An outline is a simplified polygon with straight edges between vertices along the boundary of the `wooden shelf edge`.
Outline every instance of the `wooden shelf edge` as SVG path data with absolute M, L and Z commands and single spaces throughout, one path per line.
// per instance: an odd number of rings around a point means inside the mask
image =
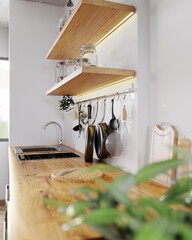
M 46 90 L 46 95 L 49 95 L 47 96 L 51 95 L 51 96 L 55 94 L 50 94 L 53 92 L 57 89 L 61 87 L 67 83 L 71 80 L 74 79 L 74 78 L 82 73 L 83 69 L 81 66 L 80 68 L 79 68 L 71 74 L 63 79 L 63 80 L 58 83 L 57 83 L 47 91 Z
M 134 70 L 118 69 L 113 68 L 95 67 L 80 67 L 70 75 L 68 76 L 48 90 L 46 93 L 49 96 L 53 96 L 74 95 L 79 95 L 83 94 L 87 92 L 95 91 L 104 87 L 116 84 L 120 82 L 125 81 L 134 77 L 135 77 L 136 74 Z M 87 81 L 87 75 L 92 78 L 95 78 L 95 76 L 98 76 L 94 83 L 95 88 L 89 86 L 86 90 L 88 84 L 90 84 L 91 83 Z M 79 81 L 81 81 L 80 87 L 81 89 L 79 90 L 75 88 L 79 85 Z M 74 90 L 70 90 L 73 86 Z M 105 79 L 109 79 L 106 82 Z M 68 92 L 68 88 L 69 90 L 70 88 L 69 93 Z M 71 94 L 74 93 L 76 94 Z
M 76 48 L 75 52 L 71 53 L 68 52 L 61 56 L 61 54 L 58 55 L 57 51 L 59 50 L 63 51 L 63 44 L 69 48 L 70 48 L 68 40 L 66 41 L 67 38 L 63 37 L 70 26 L 71 24 L 78 23 L 79 20 L 75 16 L 78 11 L 83 12 L 87 5 L 93 6 L 98 6 L 98 8 L 102 7 L 103 8 L 117 9 L 117 10 L 126 12 L 126 16 L 127 16 L 131 13 L 135 13 L 135 7 L 133 6 L 123 4 L 112 2 L 101 0 L 81 0 L 76 7 L 72 14 L 67 21 L 65 25 L 61 31 L 52 45 L 48 53 L 47 54 L 47 59 L 60 60 L 64 59 L 65 58 L 77 58 L 77 56 L 79 56 L 80 49 L 80 45 L 87 42 L 90 43 L 94 44 L 98 43 L 100 39 L 104 39 L 103 38 L 106 34 L 102 29 L 102 33 L 99 33 L 99 39 L 92 39 L 91 41 L 92 36 L 86 36 L 87 34 L 87 30 L 84 35 L 87 38 L 79 39 L 78 48 L 78 54 Z M 111 25 L 109 29 L 106 31 L 111 33 L 114 29 L 116 25 Z M 119 19 L 120 22 L 124 19 L 122 18 L 121 20 Z M 80 24 L 77 28 L 78 30 L 79 28 Z M 57 49 L 56 51 L 55 53 L 55 49 Z M 74 47 L 73 45 L 72 50 Z M 77 43 L 74 44 L 77 45 Z
M 67 20 L 65 23 L 64 27 L 62 29 L 59 33 L 52 45 L 49 51 L 46 56 L 47 59 L 57 60 L 59 59 L 55 59 L 49 56 L 51 55 L 51 54 L 54 49 L 54 48 L 58 42 L 59 41 L 66 30 L 68 26 L 73 19 L 73 18 L 78 10 L 82 4 L 84 0 L 80 0 L 76 7 L 73 11 L 71 15 Z
M 135 7 L 131 5 L 115 2 L 114 2 L 107 0 L 82 0 L 80 1 L 82 5 L 82 3 L 84 3 L 93 5 L 97 5 L 103 7 L 109 7 L 119 9 L 126 9 L 124 8 L 131 10 L 131 11 L 135 11 Z
M 131 71 L 135 73 L 135 71 L 134 70 L 122 69 L 116 68 L 102 67 L 88 66 L 84 66 L 79 68 L 81 72 L 87 73 L 100 74 L 107 74 L 105 75 L 112 74 L 117 75 L 122 74 L 120 75 L 125 75 L 125 76 L 130 74 L 130 70 Z

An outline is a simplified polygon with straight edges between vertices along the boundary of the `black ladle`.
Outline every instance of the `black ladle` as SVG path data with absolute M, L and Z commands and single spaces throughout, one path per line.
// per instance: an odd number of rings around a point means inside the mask
M 109 123 L 110 128 L 113 130 L 117 130 L 119 125 L 119 122 L 117 118 L 115 117 L 114 112 L 114 99 L 111 100 L 112 104 L 112 118 Z
M 81 104 L 80 107 L 78 109 L 78 125 L 77 125 L 72 129 L 75 131 L 79 131 L 79 137 L 80 135 L 82 130 L 82 126 L 80 122 L 80 116 Z

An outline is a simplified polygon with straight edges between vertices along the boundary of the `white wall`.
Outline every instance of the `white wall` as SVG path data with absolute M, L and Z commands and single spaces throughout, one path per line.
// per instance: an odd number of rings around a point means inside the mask
M 192 50 L 191 46 L 192 40 L 192 32 L 191 28 L 192 24 L 192 17 L 191 13 L 192 5 L 192 0 L 185 0 L 181 1 L 177 0 L 150 0 L 150 10 L 151 16 L 150 27 L 151 35 L 150 33 L 151 51 L 150 49 L 151 64 L 151 126 L 160 122 L 168 122 L 174 125 L 179 130 L 179 138 L 184 136 L 192 138 L 192 129 L 191 131 L 192 115 L 191 105 L 192 99 L 192 70 L 191 66 L 192 60 Z
M 137 13 L 131 19 L 126 22 L 113 33 L 97 46 L 98 61 L 98 65 L 104 67 L 110 67 L 128 69 L 137 69 Z M 126 98 L 125 102 L 128 113 L 129 118 L 127 122 L 129 127 L 131 127 L 130 138 L 129 145 L 124 148 L 123 154 L 119 157 L 115 157 L 107 159 L 107 162 L 114 165 L 119 166 L 124 169 L 132 172 L 137 170 L 137 163 L 136 140 L 137 136 L 136 129 L 136 98 L 132 99 L 130 93 Z M 113 93 L 127 89 L 131 87 L 132 80 L 116 85 L 97 91 L 85 95 L 80 97 L 79 100 L 91 98 L 97 96 L 102 96 L 106 94 Z M 78 138 L 78 133 L 73 131 L 73 140 L 74 148 L 76 148 L 82 152 L 84 152 L 85 148 L 86 136 L 86 128 L 85 126 L 80 138 Z M 115 114 L 120 120 L 121 116 L 121 109 L 123 102 L 123 95 L 117 102 L 117 95 L 115 101 Z M 105 121 L 108 124 L 111 118 L 111 97 L 107 101 Z M 99 112 L 96 123 L 100 121 L 103 115 L 103 102 L 102 99 L 99 103 Z M 78 122 L 77 120 L 72 123 L 74 127 Z M 96 106 L 96 101 L 92 103 Z M 94 117 L 95 112 L 94 110 L 93 115 Z M 85 108 L 86 112 L 87 110 L 86 106 Z M 96 154 L 93 155 L 96 157 Z
M 136 89 L 139 84 L 142 89 L 142 83 L 138 83 L 147 77 L 142 74 L 146 68 L 146 63 L 148 64 L 147 58 L 145 55 L 147 50 L 146 41 L 138 41 L 138 33 L 141 38 L 144 33 L 144 39 L 147 34 L 147 29 L 143 32 L 139 34 L 139 30 L 147 25 L 149 21 L 145 19 L 148 12 L 144 10 L 142 4 L 135 1 L 125 1 L 115 0 L 115 2 L 131 4 L 135 5 L 137 8 L 137 13 L 133 16 L 116 30 L 102 42 L 97 46 L 97 50 L 99 61 L 98 65 L 104 67 L 109 67 L 129 69 L 133 69 L 137 71 L 137 77 L 138 78 L 97 91 L 91 93 L 80 97 L 80 100 L 117 92 L 130 88 L 134 81 Z M 137 112 L 138 106 L 141 107 L 148 106 L 148 95 L 144 89 L 140 100 L 140 104 L 138 104 L 137 93 L 135 95 L 133 100 L 130 94 L 127 96 L 125 101 L 128 114 L 127 124 L 130 130 L 129 141 L 129 145 L 124 147 L 124 151 L 120 157 L 113 157 L 106 160 L 109 163 L 121 167 L 121 168 L 130 172 L 136 172 L 145 160 L 145 147 L 142 140 L 146 138 L 146 130 L 144 135 L 142 132 L 143 128 L 147 128 L 146 124 L 148 124 L 148 109 L 146 108 L 145 114 L 142 118 L 141 124 L 139 126 L 137 119 L 138 119 Z M 86 132 L 86 128 L 85 126 L 80 138 L 78 138 L 78 132 L 73 132 L 73 146 L 83 152 L 85 151 Z M 115 102 L 115 114 L 120 120 L 121 116 L 121 110 L 123 102 L 123 95 L 119 100 Z M 107 101 L 107 113 L 104 122 L 109 123 L 111 116 L 111 97 Z M 103 112 L 103 102 L 100 100 L 100 110 L 96 123 L 101 120 Z M 141 55 L 145 57 L 145 62 L 141 64 L 138 60 Z M 139 146 L 143 154 L 140 158 Z M 143 5 L 147 6 L 147 10 L 148 10 L 148 0 Z M 77 125 L 77 120 L 73 122 L 73 126 Z M 142 142 L 142 146 L 138 142 L 138 138 Z M 141 51 L 139 55 L 138 51 L 138 47 Z M 142 47 L 146 50 L 142 52 Z M 141 17 L 137 17 L 140 13 Z M 138 72 L 142 73 L 138 76 Z
M 8 142 L 0 142 L 0 200 L 5 199 L 5 185 L 8 184 Z
M 5 199 L 5 186 L 8 182 L 8 142 L 1 142 L 0 140 L 0 200 L 3 199 Z M 8 29 L 6 28 L 1 28 L 0 26 L 0 57 L 8 57 Z
M 131 69 L 136 70 L 136 78 L 123 83 L 114 85 L 110 87 L 97 91 L 91 93 L 80 97 L 81 100 L 116 92 L 130 88 L 132 83 L 134 82 L 136 88 L 139 88 L 134 97 L 134 99 L 129 95 L 127 96 L 125 101 L 128 114 L 127 124 L 130 130 L 128 146 L 124 147 L 124 151 L 120 157 L 113 157 L 106 160 L 110 164 L 118 166 L 130 172 L 136 172 L 145 163 L 147 130 L 149 123 L 149 59 L 148 55 L 149 49 L 149 35 L 148 31 L 149 21 L 149 8 L 148 1 L 132 1 L 114 0 L 115 2 L 131 4 L 137 7 L 135 16 L 133 16 L 116 30 L 102 42 L 97 46 L 97 50 L 99 61 L 98 66 L 118 68 Z M 80 138 L 78 138 L 78 132 L 73 132 L 73 146 L 84 153 L 85 148 L 86 134 L 86 128 L 85 126 Z M 115 114 L 120 120 L 121 116 L 121 111 L 123 100 L 123 95 L 118 102 L 117 100 L 115 106 Z M 104 122 L 109 123 L 111 116 L 111 97 L 107 101 L 107 113 Z M 99 115 L 96 122 L 101 120 L 103 112 L 103 106 L 101 100 Z M 77 120 L 73 122 L 73 126 L 77 125 Z
M 8 55 L 8 28 L 0 27 L 0 57 L 6 57 L 7 59 Z
M 59 122 L 61 125 L 63 122 L 63 112 L 59 111 L 58 97 L 47 97 L 45 93 L 54 83 L 55 73 L 55 61 L 46 60 L 46 55 L 50 48 L 58 33 L 58 19 L 62 16 L 63 8 L 20 0 L 13 0 L 10 3 L 10 64 L 11 71 L 10 76 L 10 145 L 28 145 L 51 144 L 56 144 L 59 140 L 59 131 L 57 126 L 49 126 L 44 132 L 43 125 L 52 120 Z
M 149 45 L 149 21 L 150 16 L 149 11 L 149 0 L 141 1 L 138 0 L 137 8 L 138 18 L 138 29 L 137 27 L 138 34 L 137 41 L 138 47 L 138 51 L 137 56 L 138 56 L 137 79 L 137 114 L 138 112 L 137 121 L 137 141 L 138 163 L 138 169 L 145 165 L 148 161 L 148 138 L 147 134 L 148 134 L 149 121 L 150 121 L 149 117 L 150 111 L 149 107 L 150 99 L 150 74 L 149 70 L 150 66 L 149 53 L 150 48 Z

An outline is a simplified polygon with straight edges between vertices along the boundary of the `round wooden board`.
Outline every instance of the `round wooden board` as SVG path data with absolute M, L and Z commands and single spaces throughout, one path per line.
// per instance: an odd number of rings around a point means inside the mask
M 65 168 L 59 169 L 53 172 L 52 171 L 51 177 L 55 179 L 55 180 L 64 181 L 68 181 L 83 182 L 87 182 L 94 181 L 98 179 L 103 177 L 103 172 L 99 170 L 95 169 L 96 170 L 90 170 L 89 168 L 85 167 L 81 168 L 75 168 L 77 169 L 71 168 Z M 69 172 L 65 174 L 62 174 L 66 172 Z

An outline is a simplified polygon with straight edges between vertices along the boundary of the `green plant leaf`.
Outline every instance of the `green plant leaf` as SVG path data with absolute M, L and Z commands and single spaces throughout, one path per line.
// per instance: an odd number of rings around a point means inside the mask
M 180 165 L 184 164 L 185 163 L 192 162 L 192 159 L 182 160 L 182 161 L 178 159 L 173 159 L 171 160 L 166 160 L 149 164 L 143 167 L 136 175 L 136 179 L 138 183 L 146 182 L 152 179 L 156 176 L 162 173 L 166 173 L 168 170 L 173 169 L 174 169 Z
M 46 205 L 48 205 L 52 206 L 56 208 L 61 207 L 65 208 L 69 205 L 62 202 L 58 202 L 57 200 L 51 199 L 47 197 L 45 197 L 44 196 L 43 201 Z
M 104 239 L 111 240 L 121 240 L 123 239 L 119 238 L 119 230 L 116 225 L 112 224 L 110 224 L 107 226 L 98 225 L 97 223 L 97 225 L 91 224 L 92 227 L 99 232 L 106 238 Z
M 93 224 L 106 225 L 116 221 L 118 219 L 124 216 L 125 214 L 125 213 L 114 208 L 107 208 L 105 209 L 99 209 L 93 210 L 85 215 L 84 220 L 85 222 L 89 224 Z
M 180 239 L 187 240 L 191 240 L 192 238 L 192 234 L 191 229 L 192 231 L 192 224 L 191 226 L 187 225 L 186 225 L 183 223 L 176 223 L 176 226 L 177 236 L 181 236 Z
M 74 189 L 73 188 L 73 192 L 79 192 L 85 194 L 89 194 L 93 193 L 98 194 L 101 190 L 97 188 L 90 186 L 92 187 L 88 186 L 81 186 L 81 187 Z
M 149 214 L 151 210 L 151 209 L 156 211 L 155 212 L 159 214 L 161 217 L 165 217 L 170 218 L 171 216 L 171 211 L 172 211 L 167 203 L 163 202 L 161 202 L 157 199 L 150 197 L 146 198 L 140 198 L 138 202 L 138 206 L 141 207 L 143 207 L 149 209 Z
M 134 240 L 152 239 L 159 240 L 178 240 L 176 239 L 185 240 L 191 240 L 191 226 L 179 221 L 171 221 L 168 219 L 161 217 L 163 218 L 154 219 L 143 224 L 139 231 L 138 231 L 133 239 Z
M 180 197 L 185 193 L 190 193 L 188 192 L 192 191 L 192 180 L 189 178 L 182 178 L 178 180 L 177 180 L 176 184 L 169 189 L 164 196 L 161 197 L 161 201 L 164 201 L 173 200 L 179 197 Z
M 144 223 L 143 224 L 138 232 L 136 232 L 135 237 L 134 236 L 133 240 L 144 240 L 146 239 L 151 240 L 173 240 L 173 238 L 167 232 L 167 228 L 168 228 L 167 224 L 167 220 L 166 222 L 163 218 L 161 219 L 155 220 Z
M 192 225 L 192 216 L 191 212 L 186 209 L 186 210 L 177 209 L 173 209 L 171 214 L 172 216 L 172 221 L 183 223 L 190 224 Z
M 77 216 L 85 213 L 85 210 L 89 208 L 90 209 L 92 208 L 92 204 L 94 203 L 87 201 L 78 200 L 78 201 L 74 203 L 69 205 L 66 209 L 66 210 L 65 214 L 71 217 L 75 217 Z
M 136 179 L 134 175 L 126 174 L 123 175 L 119 177 L 111 183 L 108 187 L 108 191 L 111 196 L 113 196 L 116 201 L 124 204 L 127 206 L 131 205 L 130 204 L 130 200 L 128 198 L 128 194 L 132 188 L 132 187 L 136 185 Z

